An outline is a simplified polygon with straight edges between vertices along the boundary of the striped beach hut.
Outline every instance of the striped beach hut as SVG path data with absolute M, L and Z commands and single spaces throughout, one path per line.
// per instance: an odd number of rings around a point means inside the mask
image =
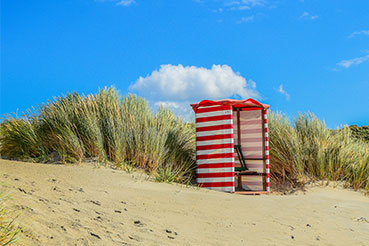
M 209 100 L 204 100 L 199 103 L 191 105 L 195 113 L 196 121 L 197 179 L 197 183 L 201 186 L 209 189 L 244 194 L 257 194 L 270 192 L 269 155 L 267 112 L 269 105 L 263 104 L 253 99 L 241 100 L 226 99 L 213 101 Z

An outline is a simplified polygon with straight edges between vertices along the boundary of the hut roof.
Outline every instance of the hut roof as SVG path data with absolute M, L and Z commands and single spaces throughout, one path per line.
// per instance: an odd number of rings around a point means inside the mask
M 247 99 L 239 100 L 234 99 L 230 99 L 212 100 L 204 100 L 198 103 L 192 104 L 191 105 L 194 111 L 196 112 L 198 108 L 198 107 L 203 106 L 222 105 L 231 105 L 235 107 L 236 108 L 242 108 L 246 107 L 255 108 L 259 108 L 268 109 L 270 105 L 264 104 L 263 104 L 251 98 Z

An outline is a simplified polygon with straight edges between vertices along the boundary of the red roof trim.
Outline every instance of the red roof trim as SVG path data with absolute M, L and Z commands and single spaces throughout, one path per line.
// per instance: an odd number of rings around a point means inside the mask
M 263 104 L 251 98 L 243 100 L 228 99 L 216 100 L 213 101 L 211 100 L 204 100 L 199 103 L 195 104 L 191 104 L 192 107 L 195 112 L 197 112 L 198 107 L 203 106 L 222 105 L 231 105 L 237 108 L 246 107 L 246 108 L 249 107 L 249 108 L 258 107 L 266 109 L 270 108 L 269 107 L 269 105 L 265 104 Z

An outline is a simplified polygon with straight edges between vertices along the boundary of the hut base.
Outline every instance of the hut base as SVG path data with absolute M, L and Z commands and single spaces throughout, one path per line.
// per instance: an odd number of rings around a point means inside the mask
M 243 195 L 259 195 L 264 194 L 268 194 L 271 192 L 265 191 L 235 191 L 234 194 Z

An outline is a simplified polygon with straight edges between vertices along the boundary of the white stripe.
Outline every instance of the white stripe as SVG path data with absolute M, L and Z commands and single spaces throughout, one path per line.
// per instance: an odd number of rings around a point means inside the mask
M 206 136 L 220 135 L 227 134 L 233 134 L 233 130 L 232 128 L 230 129 L 225 129 L 210 131 L 201 131 L 196 133 L 196 135 L 197 137 Z
M 233 124 L 232 120 L 230 119 L 226 120 L 221 120 L 215 121 L 211 121 L 196 123 L 196 128 L 203 127 L 211 126 L 224 125 Z
M 264 117 L 264 119 L 267 119 L 267 114 L 265 112 Z
M 271 191 L 270 190 L 270 187 L 267 187 L 267 192 Z
M 224 106 L 220 104 L 217 105 L 201 106 L 197 108 L 199 109 L 206 108 L 210 108 L 215 107 Z
M 197 182 L 200 183 L 205 183 L 222 182 L 234 182 L 234 177 L 218 177 L 214 178 L 197 178 Z
M 234 158 L 215 158 L 211 159 L 203 159 L 197 160 L 197 165 L 204 164 L 211 164 L 226 163 L 230 163 L 234 162 Z
M 267 140 L 265 143 L 265 146 L 269 146 L 269 142 Z
M 203 146 L 219 144 L 225 144 L 234 143 L 234 139 L 232 138 L 229 138 L 225 139 L 210 140 L 206 141 L 197 141 L 196 145 L 199 146 Z
M 266 182 L 269 183 L 270 182 L 270 178 L 266 178 Z
M 268 137 L 268 132 L 265 132 L 265 137 Z
M 267 155 L 269 155 L 269 150 L 266 150 L 265 153 Z
M 264 125 L 264 128 L 268 128 L 268 124 L 266 122 Z
M 267 159 L 266 162 L 266 164 L 269 164 L 269 159 Z
M 266 169 L 266 173 L 269 174 L 270 172 L 270 170 L 268 169 Z
M 232 148 L 218 148 L 220 149 L 205 150 L 201 150 L 197 151 L 197 155 L 203 155 L 216 154 L 233 153 L 234 153 L 234 149 Z
M 227 167 L 223 168 L 197 168 L 197 172 L 198 174 L 205 173 L 217 173 L 230 172 L 234 172 L 234 168 L 232 167 Z
M 228 186 L 226 187 L 204 187 L 202 188 L 213 190 L 220 191 L 233 192 L 235 191 L 235 187 L 233 186 Z
M 232 110 L 221 110 L 219 111 L 215 111 L 200 113 L 196 113 L 196 118 L 210 117 L 215 116 L 226 115 L 230 115 L 232 114 Z

